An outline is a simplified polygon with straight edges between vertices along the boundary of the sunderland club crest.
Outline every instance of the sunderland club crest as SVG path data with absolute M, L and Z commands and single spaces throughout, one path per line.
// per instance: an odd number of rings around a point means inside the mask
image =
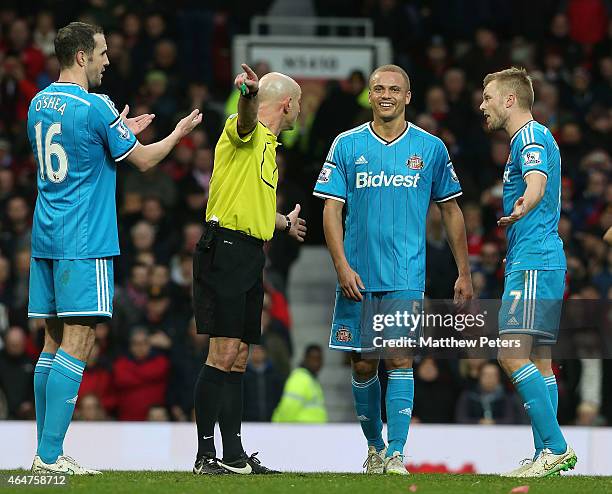
M 352 338 L 351 332 L 346 328 L 342 327 L 336 331 L 336 341 L 346 343 L 351 342 Z
M 423 169 L 424 165 L 423 159 L 419 156 L 415 154 L 415 155 L 411 156 L 408 161 L 407 164 L 410 169 L 415 170 L 419 170 Z

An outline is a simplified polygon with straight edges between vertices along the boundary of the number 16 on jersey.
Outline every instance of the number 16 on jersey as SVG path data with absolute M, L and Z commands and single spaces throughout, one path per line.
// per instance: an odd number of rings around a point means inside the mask
M 53 142 L 53 138 L 57 135 L 61 135 L 61 123 L 57 122 L 51 124 L 46 132 L 43 147 L 42 126 L 42 121 L 38 121 L 34 127 L 35 131 L 37 154 L 40 172 L 40 176 L 43 181 L 46 180 L 45 175 L 52 183 L 59 183 L 64 181 L 68 172 L 68 160 L 67 155 L 61 143 Z M 57 170 L 53 166 L 53 156 L 56 156 L 58 164 Z

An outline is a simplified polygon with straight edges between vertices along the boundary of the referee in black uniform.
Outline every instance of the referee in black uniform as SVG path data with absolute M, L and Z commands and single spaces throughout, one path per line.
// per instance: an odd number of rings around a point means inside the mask
M 293 128 L 300 110 L 301 88 L 292 78 L 279 73 L 269 73 L 260 80 L 250 67 L 243 63 L 244 72 L 236 76 L 235 83 L 241 94 L 237 114 L 228 118 L 215 150 L 214 170 L 211 178 L 205 230 L 194 254 L 194 309 L 198 332 L 210 335 L 209 355 L 195 385 L 195 405 L 198 439 L 198 450 L 193 472 L 197 474 L 243 474 L 278 473 L 264 467 L 254 455 L 247 456 L 241 444 L 241 423 L 243 406 L 242 379 L 246 368 L 249 346 L 260 342 L 263 295 L 264 242 L 271 239 L 276 229 L 302 242 L 306 233 L 305 221 L 299 217 L 300 204 L 286 216 L 276 213 L 276 192 L 278 177 L 276 162 L 276 150 L 279 132 Z M 214 441 L 214 426 L 218 420 L 221 431 L 223 446 L 223 460 L 217 459 Z

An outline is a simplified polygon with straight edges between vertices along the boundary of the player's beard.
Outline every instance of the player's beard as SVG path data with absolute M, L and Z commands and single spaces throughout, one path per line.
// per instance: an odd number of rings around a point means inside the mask
M 500 115 L 496 115 L 495 117 L 491 114 L 489 114 L 489 130 L 491 131 L 495 131 L 502 130 L 506 127 L 507 118 Z
M 88 76 L 88 84 L 90 88 L 95 88 L 101 86 L 103 74 L 99 71 L 95 71 L 97 72 L 92 76 Z

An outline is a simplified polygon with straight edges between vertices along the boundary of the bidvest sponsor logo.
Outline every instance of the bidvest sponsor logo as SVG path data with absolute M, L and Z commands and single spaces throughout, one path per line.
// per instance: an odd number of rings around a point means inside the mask
M 391 186 L 396 187 L 407 187 L 416 188 L 421 175 L 418 173 L 414 175 L 399 175 L 394 174 L 388 175 L 383 171 L 376 174 L 369 172 L 360 172 L 356 173 L 356 188 L 376 187 L 387 187 Z

